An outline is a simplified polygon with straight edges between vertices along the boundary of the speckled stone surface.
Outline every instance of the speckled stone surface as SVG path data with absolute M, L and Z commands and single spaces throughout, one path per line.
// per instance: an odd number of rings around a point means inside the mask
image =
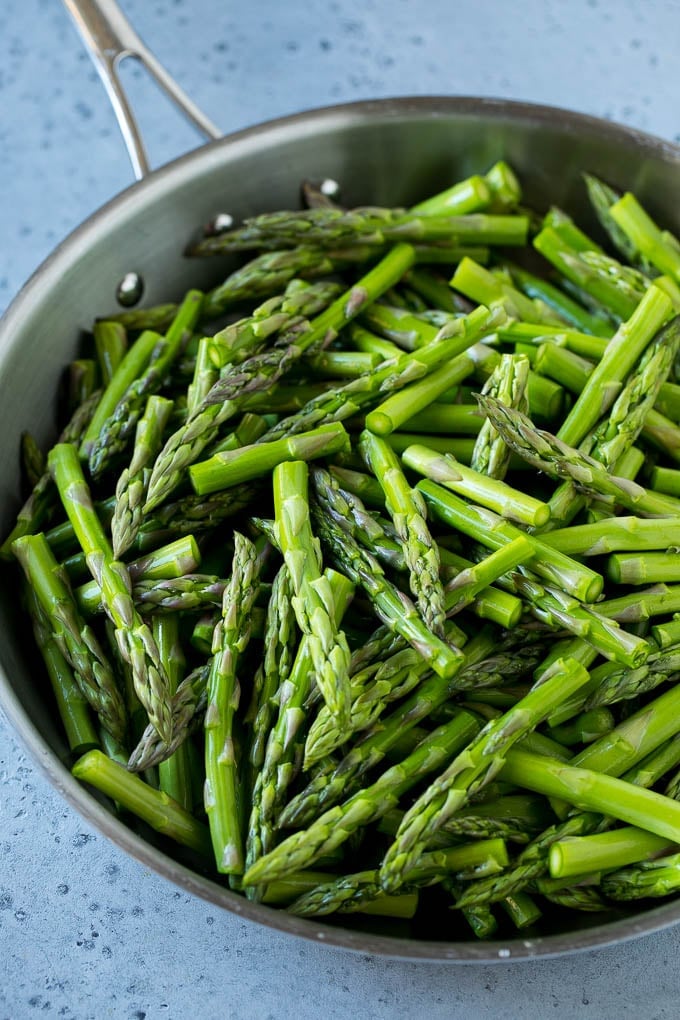
M 555 1020 L 677 1017 L 680 1010 L 680 927 L 621 946 L 565 959 L 513 965 L 450 967 L 384 962 L 294 940 L 243 922 L 185 894 L 125 856 L 67 807 L 34 768 L 0 717 L 0 1020 L 20 1020 L 38 1015 L 83 1020 L 201 1017 L 245 1020 L 365 1017 Z M 674 0 L 522 0 L 456 0 L 348 0 L 224 3 L 213 0 L 127 0 L 123 7 L 169 69 L 224 131 L 304 108 L 360 98 L 402 94 L 461 93 L 535 100 L 605 116 L 678 141 L 677 46 L 680 36 L 680 3 Z M 126 156 L 102 90 L 66 14 L 57 0 L 2 0 L 0 16 L 0 309 L 57 242 L 98 206 L 131 181 Z M 125 72 L 156 164 L 197 143 L 195 136 L 157 98 L 156 90 L 133 67 Z

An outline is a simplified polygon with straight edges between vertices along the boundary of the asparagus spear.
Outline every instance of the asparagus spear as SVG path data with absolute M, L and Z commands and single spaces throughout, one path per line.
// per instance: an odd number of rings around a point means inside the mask
M 50 628 L 56 646 L 73 670 L 74 678 L 82 695 L 98 715 L 103 725 L 117 741 L 124 740 L 127 723 L 125 705 L 118 689 L 112 669 L 92 628 L 84 622 L 77 608 L 65 571 L 54 558 L 43 534 L 25 536 L 15 541 L 13 550 L 22 567 L 46 618 L 37 617 L 39 626 Z
M 450 455 L 441 455 L 424 445 L 416 444 L 406 449 L 402 455 L 405 465 L 476 503 L 518 523 L 539 528 L 549 521 L 550 509 L 546 504 L 529 495 L 514 488 L 502 481 L 480 473 L 459 463 Z
M 101 425 L 98 434 L 93 437 L 88 459 L 91 473 L 95 478 L 99 477 L 110 464 L 115 455 L 124 450 L 142 412 L 148 396 L 158 391 L 178 354 L 187 341 L 200 313 L 202 293 L 194 290 L 188 292 L 167 332 L 160 354 L 137 376 L 129 384 L 120 397 L 109 417 Z
M 102 593 L 102 601 L 107 614 L 116 628 L 115 635 L 121 654 L 131 666 L 136 693 L 161 737 L 167 741 L 171 736 L 172 719 L 168 694 L 168 683 L 152 633 L 137 612 L 129 592 L 130 582 L 127 570 L 123 564 L 115 560 L 107 538 L 94 510 L 89 490 L 83 475 L 76 448 L 71 444 L 57 444 L 49 454 L 48 463 L 62 502 L 86 557 L 88 566 Z
M 401 210 L 371 208 L 348 210 L 320 209 L 266 213 L 244 221 L 243 226 L 201 240 L 191 250 L 191 254 L 202 255 L 244 250 L 252 248 L 295 247 L 301 240 L 325 248 L 337 248 L 349 244 L 366 244 L 379 246 L 400 241 L 431 242 L 446 241 L 449 245 L 474 244 L 525 244 L 528 225 L 527 217 L 477 214 L 459 216 L 441 215 L 419 215 Z
M 604 876 L 602 880 L 602 891 L 609 899 L 624 902 L 647 898 L 657 898 L 674 894 L 680 887 L 680 854 L 674 854 L 655 860 L 645 861 L 635 866 L 618 870 Z
M 114 376 L 128 349 L 127 330 L 119 323 L 102 320 L 95 323 L 93 330 L 93 337 L 103 385 L 106 387 Z
M 165 793 L 154 789 L 137 776 L 131 775 L 120 765 L 98 750 L 90 750 L 75 763 L 71 771 L 75 777 L 93 786 L 119 803 L 159 832 L 199 853 L 201 857 L 208 858 L 210 851 L 209 835 L 206 827 L 194 818 Z
M 251 807 L 246 846 L 248 867 L 272 848 L 274 837 L 274 820 L 283 805 L 286 793 L 297 771 L 296 746 L 306 715 L 305 707 L 314 679 L 309 637 L 303 636 L 289 675 L 278 691 L 278 710 L 276 719 L 268 737 L 262 767 L 255 780 L 251 797 Z M 333 622 L 338 628 L 353 595 L 353 587 L 345 577 L 331 570 L 326 570 L 325 576 L 333 596 Z M 262 889 L 251 888 L 247 891 L 249 896 L 260 899 L 262 895 Z
M 45 473 L 45 456 L 35 439 L 30 432 L 26 431 L 21 434 L 21 460 L 23 472 L 26 480 L 31 490 L 37 485 L 40 479 Z
M 436 851 L 424 855 L 407 877 L 408 889 L 440 883 L 449 878 L 464 878 L 478 870 L 487 872 L 502 869 L 507 853 L 502 840 L 492 839 Z M 321 916 L 336 912 L 346 913 L 355 911 L 372 900 L 395 899 L 387 896 L 381 887 L 379 871 L 367 871 L 344 877 L 331 882 L 321 884 L 301 896 L 287 908 L 290 912 L 298 916 Z
M 386 853 L 381 866 L 381 881 L 386 891 L 394 891 L 426 847 L 433 834 L 461 807 L 468 803 L 471 796 L 497 775 L 513 744 L 536 727 L 556 705 L 584 684 L 588 678 L 588 672 L 575 660 L 558 661 L 551 669 L 549 677 L 500 718 L 489 723 L 481 732 L 453 761 L 406 813 L 393 843 Z
M 127 763 L 129 771 L 140 772 L 159 764 L 175 753 L 182 745 L 192 729 L 196 728 L 198 721 L 202 721 L 205 708 L 209 667 L 207 663 L 194 668 L 181 682 L 171 700 L 173 724 L 171 741 L 167 743 L 161 738 L 153 725 L 149 724 L 144 730 Z
M 307 461 L 349 451 L 350 447 L 349 438 L 341 421 L 320 426 L 308 432 L 262 444 L 257 443 L 229 451 L 220 452 L 208 459 L 192 465 L 188 470 L 192 485 L 197 495 L 206 495 L 250 481 L 257 477 L 270 473 L 276 465 L 289 461 Z
M 622 826 L 607 832 L 555 842 L 551 847 L 549 855 L 550 875 L 554 878 L 562 878 L 575 876 L 591 871 L 613 870 L 657 856 L 672 849 L 675 845 L 672 841 L 637 828 L 633 826 Z
M 173 700 L 184 673 L 185 659 L 180 640 L 178 615 L 168 616 L 154 616 L 152 623 L 152 631 L 169 683 L 169 693 Z M 192 808 L 192 798 L 189 760 L 186 746 L 179 746 L 176 751 L 158 765 L 159 789 L 167 794 L 182 807 L 189 812 Z
M 634 247 L 662 273 L 666 273 L 680 283 L 680 253 L 677 240 L 673 236 L 661 231 L 634 196 L 628 191 L 612 205 L 609 211 L 612 220 L 629 240 L 630 245 Z
M 150 480 L 144 511 L 148 512 L 165 500 L 182 478 L 184 469 L 196 461 L 199 455 L 214 439 L 220 426 L 237 412 L 249 395 L 272 385 L 313 345 L 330 340 L 369 303 L 401 277 L 413 262 L 414 253 L 410 245 L 397 246 L 354 286 L 311 322 L 308 330 L 298 335 L 292 343 L 266 351 L 247 360 L 220 379 L 188 422 L 171 436 L 155 462 Z M 280 438 L 269 431 L 262 439 Z
M 50 472 L 46 470 L 36 482 L 30 495 L 18 514 L 16 522 L 12 530 L 0 547 L 0 558 L 8 559 L 13 551 L 13 543 L 22 536 L 38 532 L 48 520 L 58 502 Z M 101 393 L 97 391 L 76 410 L 60 435 L 58 442 L 78 442 L 83 432 L 87 427 L 101 399 Z
M 491 395 L 507 406 L 517 408 L 526 413 L 529 409 L 526 394 L 530 365 L 527 357 L 515 355 L 503 355 L 499 364 L 485 382 L 482 389 L 483 395 Z M 470 466 L 475 471 L 501 481 L 505 478 L 510 463 L 511 451 L 487 419 L 482 425 L 474 445 Z
M 251 703 L 248 713 L 252 727 L 250 753 L 250 762 L 254 768 L 260 769 L 264 761 L 267 740 L 274 716 L 273 700 L 278 691 L 288 680 L 294 660 L 295 618 L 292 602 L 294 592 L 289 571 L 284 563 L 278 571 L 273 583 L 267 613 L 263 660 L 255 673 Z
M 491 398 L 479 395 L 478 399 L 481 407 L 510 447 L 538 470 L 573 481 L 577 489 L 595 498 L 621 506 L 644 516 L 677 516 L 680 512 L 680 501 L 651 492 L 637 483 L 610 474 L 602 463 L 574 448 L 545 430 L 536 428 L 528 418 L 520 412 L 506 407 Z
M 31 620 L 35 638 L 44 662 L 70 749 L 73 754 L 80 754 L 100 745 L 90 712 L 88 700 L 82 692 L 77 682 L 72 668 L 60 649 L 58 641 L 54 634 L 52 618 L 45 613 L 34 589 L 26 585 L 26 601 Z
M 574 597 L 586 602 L 594 602 L 602 592 L 603 580 L 600 575 L 548 545 L 536 536 L 530 535 L 525 536 L 522 531 L 492 512 L 466 503 L 442 487 L 428 480 L 418 482 L 417 487 L 423 494 L 429 506 L 442 521 L 488 548 L 497 549 L 520 537 L 526 537 L 532 545 L 535 554 L 528 564 L 534 573 Z
M 206 776 L 204 798 L 217 870 L 222 874 L 239 875 L 243 869 L 243 852 L 238 800 L 236 751 L 233 731 L 234 717 L 239 705 L 240 687 L 237 677 L 238 660 L 247 647 L 251 630 L 250 614 L 258 591 L 258 557 L 255 545 L 239 533 L 234 532 L 234 554 L 231 579 L 224 593 L 221 618 L 214 630 L 211 665 L 208 681 L 205 723 L 205 768 Z
M 148 399 L 144 413 L 138 421 L 130 466 L 123 470 L 116 484 L 116 503 L 111 523 L 112 542 L 114 555 L 118 558 L 129 549 L 142 523 L 142 509 L 149 477 L 149 465 L 160 449 L 163 433 L 173 407 L 172 401 L 153 394 Z
M 386 505 L 402 544 L 409 573 L 411 590 L 424 623 L 438 636 L 443 636 L 444 617 L 444 590 L 439 578 L 440 562 L 437 545 L 433 540 L 427 525 L 425 504 L 420 493 L 410 487 L 400 465 L 398 458 L 385 441 L 366 430 L 360 436 L 359 449 L 366 463 L 378 480 L 385 495 Z M 328 483 L 328 476 L 320 470 L 315 473 L 315 486 L 318 491 L 321 484 Z
M 321 857 L 341 845 L 358 829 L 373 822 L 397 804 L 401 797 L 424 776 L 441 766 L 450 757 L 471 741 L 480 726 L 472 714 L 462 711 L 450 722 L 438 728 L 418 746 L 416 750 L 401 763 L 390 768 L 374 783 L 356 793 L 343 804 L 326 811 L 309 827 L 290 836 L 250 867 L 244 877 L 245 885 L 275 880 L 287 873 L 310 866 Z
M 433 342 L 409 354 L 404 354 L 395 361 L 390 359 L 373 372 L 313 399 L 298 413 L 282 420 L 268 430 L 262 438 L 263 442 L 304 431 L 330 421 L 342 421 L 355 415 L 368 405 L 376 402 L 383 395 L 393 393 L 422 378 L 438 366 L 470 348 L 470 335 L 477 337 L 493 329 L 505 316 L 502 310 L 479 308 L 461 320 L 453 320 L 441 329 Z
M 307 466 L 302 462 L 280 463 L 274 470 L 274 497 L 276 520 L 276 536 L 290 574 L 294 592 L 292 603 L 300 629 L 308 638 L 317 683 L 326 703 L 344 726 L 349 712 L 349 671 L 350 653 L 344 633 L 336 627 L 333 621 L 333 597 L 327 580 L 321 572 L 321 556 L 319 544 L 311 529 L 307 496 Z
M 411 600 L 388 581 L 377 559 L 340 528 L 323 509 L 316 505 L 313 517 L 317 532 L 321 540 L 346 575 L 356 584 L 360 585 L 369 597 L 379 618 L 408 641 L 421 655 L 437 675 L 445 679 L 451 677 L 459 668 L 462 660 L 459 652 L 446 644 L 426 627 Z

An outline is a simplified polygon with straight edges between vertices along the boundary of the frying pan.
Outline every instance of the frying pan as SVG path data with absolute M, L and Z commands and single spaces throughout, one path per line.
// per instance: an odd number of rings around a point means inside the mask
M 594 231 L 580 176 L 586 168 L 620 188 L 633 189 L 655 218 L 680 232 L 680 203 L 673 201 L 680 175 L 680 149 L 663 141 L 611 123 L 553 108 L 488 99 L 439 97 L 388 99 L 324 108 L 262 124 L 224 138 L 181 91 L 142 43 L 111 0 L 65 0 L 106 86 L 120 122 L 138 182 L 94 214 L 56 249 L 19 293 L 0 323 L 0 529 L 6 534 L 18 509 L 20 434 L 27 427 L 45 444 L 54 437 L 56 381 L 96 316 L 118 309 L 119 284 L 136 273 L 148 305 L 175 299 L 190 286 L 212 287 L 230 271 L 229 259 L 189 261 L 181 253 L 197 227 L 222 212 L 239 218 L 263 211 L 296 206 L 302 178 L 333 178 L 340 183 L 345 204 L 407 205 L 503 158 L 519 172 L 528 202 L 539 209 L 556 202 Z M 411 928 L 383 930 L 353 916 L 340 922 L 317 923 L 247 901 L 168 852 L 149 830 L 132 830 L 70 776 L 68 750 L 17 611 L 15 594 L 5 580 L 0 596 L 0 705 L 35 761 L 74 808 L 128 853 L 181 887 L 235 914 L 288 933 L 358 951 L 413 960 L 475 962 L 552 956 L 622 941 L 680 921 L 680 901 L 603 916 L 555 919 L 553 930 L 541 937 L 474 943 L 452 928 L 452 914 L 435 917 L 423 932 Z M 180 108 L 212 142 L 150 174 L 143 143 L 116 71 L 124 56 L 138 57 Z

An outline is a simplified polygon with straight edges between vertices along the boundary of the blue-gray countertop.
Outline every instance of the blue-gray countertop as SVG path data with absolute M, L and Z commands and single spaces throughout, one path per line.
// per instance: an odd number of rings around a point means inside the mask
M 75 1018 L 233 1018 L 448 1018 L 554 1020 L 678 1017 L 680 1010 L 679 928 L 619 946 L 563 959 L 510 965 L 454 967 L 394 963 L 293 940 L 239 920 L 181 892 L 122 853 L 69 809 L 35 768 L 0 717 L 0 1017 L 15 1020 L 36 1016 Z M 473 94 L 539 101 L 610 118 L 678 141 L 677 49 L 680 38 L 680 4 L 675 0 L 424 0 L 345 0 L 233 3 L 210 0 L 126 0 L 123 8 L 163 62 L 224 132 L 296 110 L 362 98 L 403 94 Z M 130 182 L 130 170 L 116 126 L 92 67 L 59 0 L 3 0 L 0 10 L 0 310 L 65 233 Z M 125 72 L 156 164 L 197 143 L 196 139 L 133 68 Z

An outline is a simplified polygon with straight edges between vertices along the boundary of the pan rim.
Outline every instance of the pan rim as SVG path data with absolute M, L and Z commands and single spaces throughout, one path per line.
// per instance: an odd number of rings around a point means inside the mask
M 0 665 L 0 705 L 13 732 L 53 787 L 82 817 L 134 859 L 182 889 L 240 917 L 288 934 L 356 952 L 412 962 L 471 963 L 503 963 L 536 958 L 546 959 L 617 944 L 664 929 L 680 920 L 680 900 L 644 911 L 639 915 L 611 921 L 584 930 L 535 938 L 490 942 L 433 942 L 374 935 L 299 918 L 277 909 L 249 901 L 186 867 L 153 846 L 110 814 L 70 772 L 36 729 Z M 425 95 L 371 99 L 311 109 L 258 123 L 202 145 L 152 172 L 149 176 L 119 192 L 70 232 L 35 270 L 14 297 L 0 320 L 0 360 L 14 329 L 22 320 L 25 306 L 60 272 L 60 265 L 88 249 L 90 235 L 108 218 L 129 204 L 144 203 L 149 189 L 172 190 L 191 166 L 219 161 L 221 149 L 258 144 L 262 134 L 271 139 L 297 125 L 301 131 L 359 116 L 369 119 L 429 114 L 434 118 L 448 113 L 552 124 L 559 118 L 567 132 L 603 136 L 680 166 L 680 146 L 647 133 L 613 122 L 560 107 L 490 97 Z

